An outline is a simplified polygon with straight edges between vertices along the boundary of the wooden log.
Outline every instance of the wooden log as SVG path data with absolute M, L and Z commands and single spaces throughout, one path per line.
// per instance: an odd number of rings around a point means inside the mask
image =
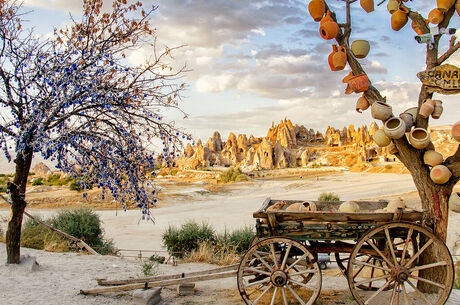
M 174 279 L 160 281 L 141 283 L 123 285 L 100 288 L 91 289 L 87 290 L 80 290 L 80 293 L 86 295 L 95 295 L 103 293 L 110 292 L 126 291 L 144 288 L 158 287 L 162 287 L 187 283 L 217 279 L 226 278 L 236 276 L 237 271 L 228 271 L 219 273 L 207 275 L 194 276 L 186 278 Z
M 79 247 L 84 248 L 89 252 L 94 255 L 101 255 L 98 253 L 88 245 L 82 240 L 68 234 L 55 228 L 36 218 L 24 211 L 24 214 L 39 224 L 53 231 L 62 236 L 75 242 Z
M 168 275 L 161 276 L 149 277 L 130 279 L 112 280 L 108 280 L 102 279 L 98 280 L 98 285 L 105 286 L 112 286 L 129 284 L 134 283 L 139 283 L 154 282 L 166 280 L 185 278 L 188 278 L 193 276 L 197 276 L 209 274 L 221 273 L 226 271 L 237 270 L 239 265 L 240 264 L 236 264 L 213 269 L 201 271 Z

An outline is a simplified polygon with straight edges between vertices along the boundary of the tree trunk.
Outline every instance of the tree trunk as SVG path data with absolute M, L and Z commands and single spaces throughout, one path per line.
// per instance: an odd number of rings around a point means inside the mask
M 6 235 L 7 259 L 7 264 L 18 264 L 20 261 L 20 242 L 22 223 L 23 216 L 26 205 L 25 196 L 26 187 L 28 175 L 30 170 L 33 152 L 32 149 L 27 148 L 24 152 L 17 155 L 15 160 L 16 166 L 15 174 L 13 182 L 8 183 L 8 189 L 10 193 L 12 203 L 11 208 L 11 212 Z

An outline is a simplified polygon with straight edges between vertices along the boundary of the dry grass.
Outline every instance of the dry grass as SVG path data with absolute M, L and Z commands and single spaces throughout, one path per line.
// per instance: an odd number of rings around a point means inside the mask
M 202 263 L 206 263 L 220 265 L 230 265 L 238 263 L 240 261 L 240 257 L 237 253 L 235 248 L 230 246 L 215 246 L 209 243 L 203 242 L 199 244 L 199 248 L 193 251 L 188 255 L 184 258 L 184 262 L 188 263 L 193 262 Z
M 454 289 L 460 289 L 460 262 L 456 262 L 455 265 L 455 274 Z

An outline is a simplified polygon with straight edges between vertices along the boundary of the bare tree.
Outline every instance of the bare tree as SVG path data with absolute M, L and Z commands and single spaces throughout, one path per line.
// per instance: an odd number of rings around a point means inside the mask
M 448 202 L 454 186 L 460 179 L 460 145 L 455 153 L 444 161 L 444 165 L 449 169 L 452 175 L 446 183 L 440 184 L 435 183 L 430 177 L 430 167 L 424 163 L 424 158 L 425 149 L 417 149 L 412 146 L 406 137 L 392 140 L 397 149 L 396 155 L 410 172 L 420 197 L 423 208 L 426 212 L 424 216 L 424 224 L 430 227 L 438 237 L 445 241 L 447 237 L 448 213 Z M 345 8 L 346 20 L 342 23 L 338 21 L 335 14 L 331 13 L 332 19 L 338 23 L 339 31 L 335 39 L 338 44 L 347 50 L 347 61 L 354 75 L 367 74 L 353 53 L 350 46 L 350 37 L 353 28 L 351 6 L 358 0 L 341 0 Z M 456 42 L 455 38 L 451 39 L 449 47 L 444 54 L 439 54 L 439 47 L 442 34 L 437 34 L 432 37 L 426 46 L 426 71 L 441 65 L 460 48 L 460 42 Z M 400 7 L 406 12 L 408 19 L 413 21 L 414 25 L 419 28 L 420 34 L 429 34 L 430 30 L 427 25 L 426 19 L 418 11 L 412 11 L 403 3 L 399 3 Z M 387 103 L 386 98 L 382 97 L 381 92 L 370 83 L 369 87 L 364 93 L 365 98 L 372 104 L 378 102 Z M 420 90 L 418 101 L 413 104 L 420 109 L 425 101 L 433 97 L 434 88 L 422 83 Z M 455 10 L 455 6 L 443 12 L 444 18 L 438 25 L 438 29 L 447 28 Z M 427 129 L 430 117 L 425 118 L 418 115 L 414 119 L 414 127 Z M 437 255 L 432 251 L 423 255 L 422 259 L 428 261 L 434 261 Z M 421 271 L 431 273 L 430 277 L 435 278 L 443 275 L 437 274 L 436 268 Z M 326 0 L 325 2 L 326 11 L 330 9 Z M 382 0 L 378 5 L 384 4 L 386 0 Z M 436 90 L 440 93 L 447 93 L 446 91 Z M 431 289 L 425 285 L 424 290 Z M 423 286 L 423 282 L 418 285 Z
M 156 7 L 144 10 L 141 3 L 127 4 L 127 0 L 115 0 L 110 10 L 106 12 L 102 11 L 103 0 L 83 0 L 83 14 L 80 22 L 73 19 L 70 27 L 55 31 L 52 39 L 37 38 L 33 31 L 22 29 L 20 7 L 15 1 L 0 1 L 0 105 L 0 138 L 1 148 L 9 161 L 15 160 L 15 172 L 13 180 L 8 184 L 11 212 L 6 236 L 8 263 L 19 263 L 21 226 L 26 203 L 24 198 L 32 159 L 35 154 L 41 154 L 45 159 L 54 161 L 61 170 L 70 173 L 83 184 L 89 182 L 103 189 L 103 195 L 107 191 L 125 207 L 126 202 L 135 202 L 144 214 L 148 214 L 149 207 L 156 202 L 154 191 L 145 180 L 153 170 L 157 156 L 152 151 L 152 144 L 162 147 L 161 157 L 167 160 L 175 154 L 180 142 L 188 136 L 163 119 L 161 109 L 177 108 L 185 85 L 179 81 L 186 67 L 175 67 L 171 49 L 166 48 L 159 53 L 156 47 L 156 35 L 149 22 Z M 127 57 L 142 49 L 152 52 L 149 61 L 137 66 L 129 63 Z

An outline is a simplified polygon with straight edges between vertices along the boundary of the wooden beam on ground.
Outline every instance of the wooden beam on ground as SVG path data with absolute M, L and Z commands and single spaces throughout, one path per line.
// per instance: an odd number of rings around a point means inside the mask
M 217 279 L 226 278 L 236 276 L 237 271 L 228 271 L 224 272 L 190 277 L 176 279 L 162 280 L 160 281 L 150 282 L 131 284 L 109 287 L 102 288 L 98 288 L 86 290 L 80 290 L 80 293 L 86 295 L 95 295 L 108 292 L 113 292 L 126 291 L 145 288 L 162 287 L 187 283 Z
M 112 286 L 129 284 L 134 283 L 139 283 L 154 282 L 173 279 L 188 278 L 193 276 L 197 276 L 209 274 L 221 273 L 227 271 L 237 270 L 239 265 L 240 264 L 236 264 L 213 269 L 201 271 L 169 275 L 150 277 L 138 278 L 130 279 L 112 280 L 108 280 L 102 279 L 98 280 L 98 285 L 105 286 Z

